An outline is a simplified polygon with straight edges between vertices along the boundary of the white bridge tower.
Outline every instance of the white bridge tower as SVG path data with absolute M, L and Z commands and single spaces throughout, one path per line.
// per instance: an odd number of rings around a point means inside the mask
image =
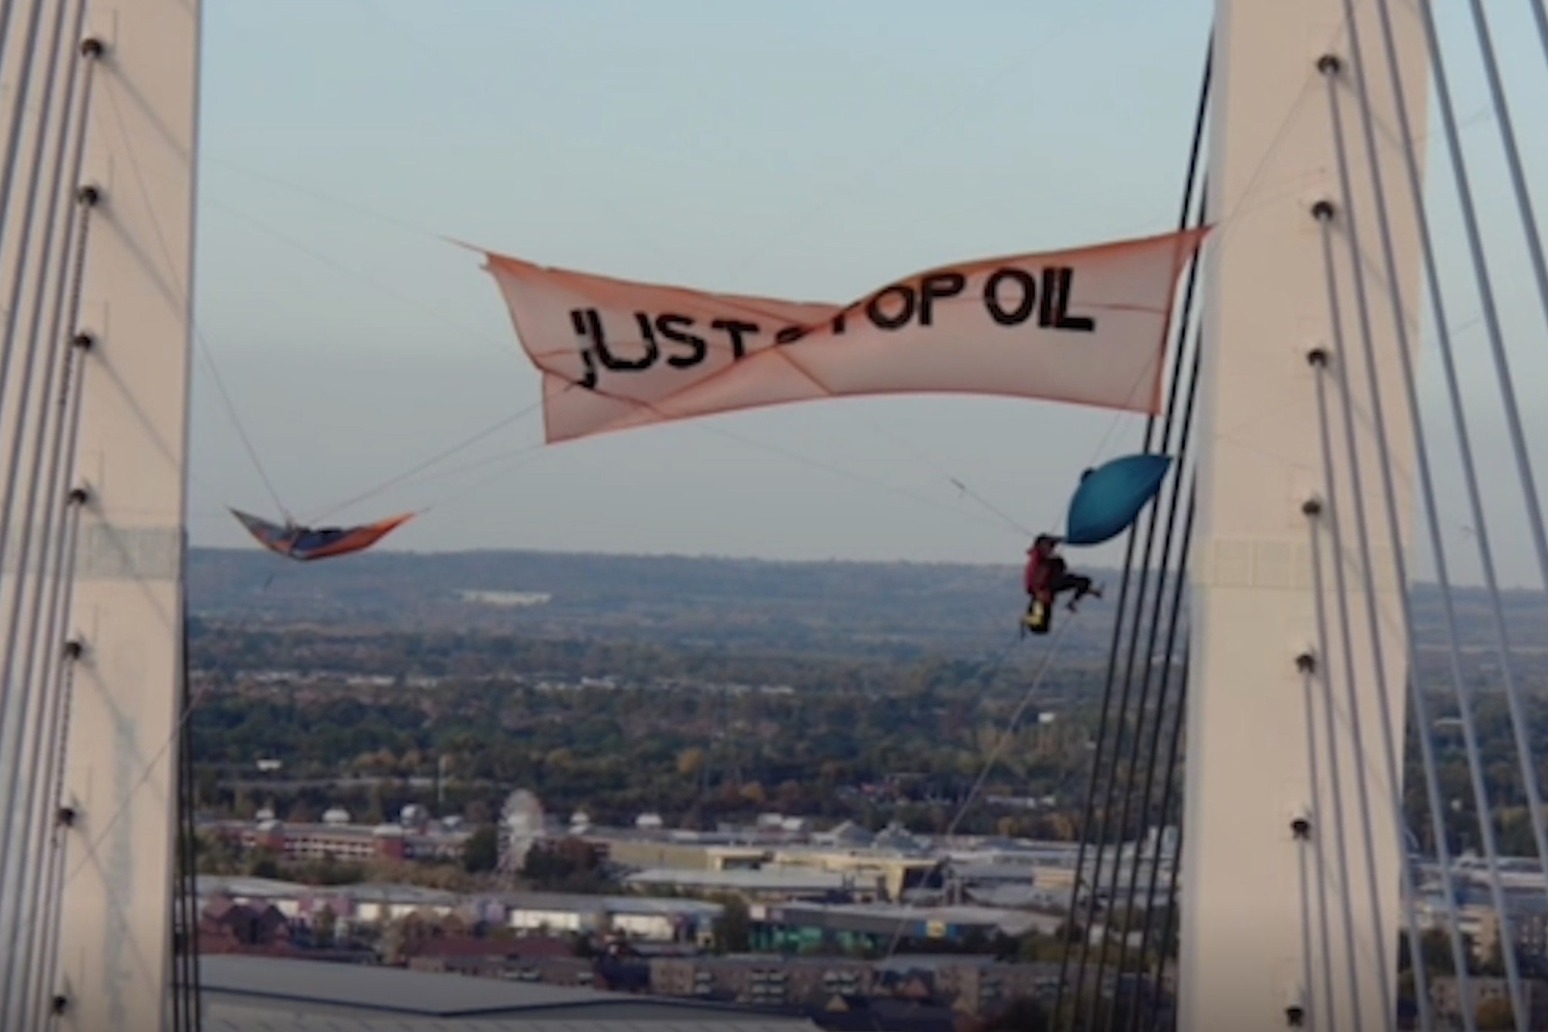
M 0 472 L 20 485 L 6 493 L 0 604 L 5 710 L 0 729 L 0 801 L 9 833 L 0 844 L 0 1027 L 162 1032 L 171 1014 L 171 951 L 182 675 L 184 550 L 201 0 L 13 0 L 0 13 L 0 162 L 7 166 L 0 198 L 0 285 L 12 298 L 0 386 Z
M 1180 921 L 1179 1032 L 1264 1032 L 1295 1026 L 1374 1030 L 1394 1027 L 1392 995 L 1404 912 L 1399 892 L 1402 843 L 1382 726 L 1389 726 L 1401 771 L 1407 650 L 1382 478 L 1383 463 L 1392 470 L 1402 537 L 1408 537 L 1414 443 L 1398 348 L 1418 344 L 1420 249 L 1385 41 L 1392 40 L 1409 120 L 1423 133 L 1429 76 L 1422 22 L 1410 4 L 1220 0 L 1217 6 L 1208 206 L 1215 230 L 1206 250 L 1198 525 L 1194 541 Z M 1370 382 L 1351 255 L 1351 228 L 1366 270 L 1369 333 L 1388 440 L 1383 450 L 1372 426 Z M 1390 271 L 1362 122 L 1367 109 L 1373 122 L 1394 269 Z M 1357 419 L 1350 422 L 1361 479 L 1352 482 L 1341 398 L 1345 381 Z M 1355 530 L 1355 507 L 1362 504 L 1372 527 L 1368 569 Z M 1401 294 L 1407 333 L 1397 333 L 1388 280 Z M 1377 7 L 1391 8 L 1388 37 Z

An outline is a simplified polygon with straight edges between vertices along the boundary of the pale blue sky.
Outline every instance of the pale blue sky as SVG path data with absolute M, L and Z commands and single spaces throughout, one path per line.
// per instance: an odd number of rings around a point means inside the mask
M 1203 0 L 966 0 L 962 3 L 662 0 L 648 3 L 378 0 L 206 0 L 197 312 L 205 353 L 196 357 L 192 534 L 200 545 L 249 542 L 221 506 L 274 510 L 208 374 L 212 358 L 284 503 L 304 519 L 371 488 L 537 401 L 537 383 L 479 258 L 440 239 L 441 234 L 539 261 L 638 279 L 781 296 L 844 300 L 900 274 L 952 260 L 1162 231 L 1174 223 L 1211 5 Z M 1018 561 L 1025 537 L 951 485 L 951 475 L 1028 527 L 1055 526 L 1079 470 L 1135 446 L 1141 419 L 1021 400 L 931 398 L 806 403 L 542 448 L 536 411 L 434 469 L 442 474 L 489 456 L 532 448 L 520 461 L 399 486 L 332 514 L 342 521 L 434 506 L 389 543 L 419 550 L 501 547 L 827 558 Z M 1498 289 L 1511 321 L 1531 426 L 1548 420 L 1548 345 L 1528 275 L 1502 267 Z M 1493 195 L 1485 209 L 1501 221 L 1511 213 L 1480 78 L 1458 71 L 1459 107 Z M 1501 44 L 1541 95 L 1545 68 L 1523 4 L 1498 14 Z M 1538 110 L 1517 114 L 1535 169 L 1548 169 Z M 1519 517 L 1499 523 L 1500 548 L 1523 563 L 1531 558 Z M 1448 299 L 1457 324 L 1477 315 L 1470 288 Z M 1464 512 L 1454 504 L 1448 542 L 1465 547 Z M 1486 363 L 1469 374 L 1478 396 L 1493 385 Z M 1477 352 L 1485 341 L 1476 324 L 1458 340 Z M 1500 441 L 1498 425 L 1480 425 L 1481 448 Z

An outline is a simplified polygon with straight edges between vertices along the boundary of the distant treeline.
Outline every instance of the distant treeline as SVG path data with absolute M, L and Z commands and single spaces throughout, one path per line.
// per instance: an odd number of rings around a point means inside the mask
M 912 660 L 932 655 L 979 656 L 998 654 L 1014 641 L 1024 603 L 1019 566 L 872 562 L 785 562 L 713 558 L 498 551 L 426 554 L 379 552 L 312 564 L 291 563 L 261 550 L 194 550 L 190 556 L 190 608 L 195 615 L 239 627 L 314 625 L 336 631 L 455 630 L 539 638 L 585 638 L 652 643 L 676 648 L 775 651 L 859 659 Z M 1094 572 L 1109 587 L 1104 600 L 1089 600 L 1061 645 L 1066 655 L 1088 659 L 1107 655 L 1121 574 L 1111 569 Z M 1529 649 L 1548 648 L 1548 595 L 1515 591 L 1505 598 L 1513 644 Z M 1462 643 L 1475 649 L 1493 642 L 1492 616 L 1485 593 L 1473 588 L 1455 593 Z M 1419 585 L 1413 593 L 1419 644 L 1432 648 L 1447 642 L 1441 597 L 1434 585 Z M 472 596 L 468 593 L 519 593 L 526 597 Z M 1146 596 L 1153 599 L 1159 578 L 1152 574 Z M 1029 648 L 1013 658 L 1013 663 L 1033 654 Z

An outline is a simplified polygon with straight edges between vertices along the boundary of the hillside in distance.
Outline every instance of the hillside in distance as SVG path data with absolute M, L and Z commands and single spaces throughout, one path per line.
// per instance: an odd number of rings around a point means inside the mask
M 725 558 L 493 551 L 421 554 L 383 551 L 310 564 L 292 562 L 257 549 L 193 549 L 188 572 L 190 612 L 205 622 L 255 629 L 305 625 L 354 634 L 442 631 L 548 638 L 611 639 L 692 648 L 862 658 L 908 659 L 925 655 L 982 656 L 1013 644 L 1024 605 L 1020 567 L 896 562 L 784 562 Z M 1111 636 L 1121 574 L 1111 569 L 1087 571 L 1106 586 L 1106 598 L 1088 600 L 1060 646 L 1067 658 L 1105 658 Z M 1548 595 L 1514 591 L 1505 600 L 1514 645 L 1529 652 L 1548 648 Z M 1494 640 L 1488 596 L 1478 589 L 1455 593 L 1461 640 L 1471 651 L 1486 650 Z M 1442 595 L 1433 585 L 1420 584 L 1412 593 L 1419 643 L 1427 653 L 1445 647 Z M 1061 607 L 1055 620 L 1071 619 Z
M 278 625 L 323 625 L 356 633 L 444 630 L 536 637 L 614 639 L 692 648 L 901 659 L 927 654 L 980 655 L 1015 641 L 1024 604 L 1019 568 L 899 563 L 779 562 L 739 559 L 551 553 L 518 551 L 417 554 L 382 552 L 311 564 L 293 563 L 256 550 L 195 550 L 189 562 L 189 610 L 204 621 L 272 628 Z M 1072 652 L 1101 653 L 1111 632 L 1111 604 L 1094 600 L 1064 643 Z

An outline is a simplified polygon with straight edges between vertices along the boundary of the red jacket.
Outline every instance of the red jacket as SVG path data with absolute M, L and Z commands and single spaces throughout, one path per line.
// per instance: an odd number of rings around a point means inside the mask
M 1024 574 L 1024 582 L 1026 593 L 1044 598 L 1045 602 L 1049 601 L 1048 595 L 1064 572 L 1065 566 L 1063 559 L 1055 554 L 1056 540 L 1045 535 L 1039 537 L 1028 551 L 1029 557 Z
M 1030 554 L 1024 573 L 1024 583 L 1026 592 L 1030 595 L 1042 593 L 1046 588 L 1049 578 L 1049 564 L 1046 560 L 1047 556 L 1034 549 Z

